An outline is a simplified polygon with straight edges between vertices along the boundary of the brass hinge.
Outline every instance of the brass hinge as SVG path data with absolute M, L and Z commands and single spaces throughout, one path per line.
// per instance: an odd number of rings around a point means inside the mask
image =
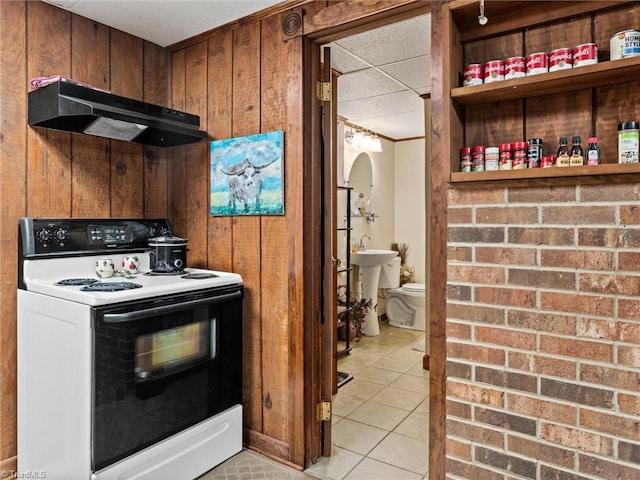
M 316 82 L 316 96 L 319 101 L 331 101 L 331 82 Z
M 317 413 L 318 421 L 330 421 L 331 419 L 331 403 L 329 402 L 321 402 L 317 404 Z

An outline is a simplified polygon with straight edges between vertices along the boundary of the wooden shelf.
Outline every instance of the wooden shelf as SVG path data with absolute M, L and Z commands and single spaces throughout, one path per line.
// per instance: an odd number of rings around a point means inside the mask
M 615 175 L 619 176 L 614 183 L 637 182 L 640 175 L 640 163 L 632 164 L 605 164 L 589 166 L 569 167 L 538 168 L 517 170 L 509 170 L 482 172 L 455 172 L 451 174 L 451 183 L 466 183 L 521 180 L 557 179 L 570 178 L 577 178 L 606 176 Z M 625 181 L 625 176 L 629 176 L 626 180 Z
M 451 88 L 451 98 L 460 104 L 466 106 L 475 105 L 547 95 L 637 81 L 640 76 L 640 57 L 632 57 L 624 59 L 611 61 L 564 70 L 486 84 L 474 86 Z

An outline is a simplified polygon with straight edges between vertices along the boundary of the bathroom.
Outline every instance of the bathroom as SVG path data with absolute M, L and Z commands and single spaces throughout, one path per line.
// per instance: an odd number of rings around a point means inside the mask
M 355 147 L 344 142 L 339 143 L 343 147 L 338 149 L 338 172 L 343 172 L 343 179 L 339 173 L 338 178 L 342 185 L 353 187 L 350 217 L 351 224 L 350 243 L 352 251 L 357 248 L 390 250 L 393 243 L 409 245 L 406 264 L 414 269 L 414 276 L 410 283 L 424 284 L 426 263 L 425 162 L 425 138 L 418 138 L 400 141 L 392 141 L 381 137 L 382 151 L 378 152 Z M 338 226 L 345 226 L 347 209 L 345 193 L 338 192 Z M 384 318 L 387 289 L 381 288 L 375 301 L 377 316 Z M 338 237 L 338 256 L 341 262 L 345 262 L 346 250 L 346 235 L 341 232 Z M 352 291 L 356 296 L 361 293 L 361 273 L 358 268 L 352 278 Z M 353 130 L 348 122 L 338 121 L 338 138 L 342 139 Z M 344 277 L 339 276 L 338 283 L 344 283 Z M 396 324 L 395 318 L 391 323 Z M 370 177 L 371 183 L 367 185 Z

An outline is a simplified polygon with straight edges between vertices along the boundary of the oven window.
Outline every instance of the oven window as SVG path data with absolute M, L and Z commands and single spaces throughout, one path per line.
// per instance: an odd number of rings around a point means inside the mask
M 203 321 L 140 336 L 136 340 L 136 364 L 135 369 L 137 381 L 148 381 L 162 376 L 171 374 L 206 360 L 209 356 L 210 335 L 209 322 Z

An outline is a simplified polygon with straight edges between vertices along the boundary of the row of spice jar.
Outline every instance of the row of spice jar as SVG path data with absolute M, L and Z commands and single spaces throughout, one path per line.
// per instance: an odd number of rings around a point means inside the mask
M 509 58 L 505 61 L 499 60 L 493 60 L 484 64 L 474 63 L 467 65 L 464 70 L 463 79 L 463 86 L 470 86 L 522 77 L 598 63 L 598 50 L 595 42 L 578 45 L 575 49 L 565 48 L 555 49 L 548 54 L 544 52 L 533 53 L 525 57 L 518 56 Z
M 572 136 L 572 145 L 569 146 L 567 137 L 560 137 L 557 155 L 543 156 L 543 139 L 534 138 L 524 141 L 502 144 L 498 147 L 492 146 L 487 147 L 479 145 L 471 147 L 464 147 L 460 149 L 460 172 L 511 170 L 531 168 L 564 167 L 591 165 L 597 165 L 601 163 L 600 150 L 597 137 L 589 137 L 586 151 L 582 148 L 580 135 Z M 640 123 L 636 121 L 618 123 L 618 163 L 640 163 Z
M 594 165 L 600 163 L 600 151 L 597 145 L 597 138 L 589 137 L 588 141 L 589 145 L 585 156 L 581 144 L 581 136 L 574 136 L 571 150 L 568 146 L 567 137 L 561 137 L 557 156 L 543 156 L 543 141 L 539 138 L 533 138 L 525 142 L 506 143 L 496 147 L 475 146 L 471 147 L 464 147 L 460 149 L 460 172 L 511 170 L 534 168 L 544 168 L 556 166 L 563 167 L 583 165 Z

